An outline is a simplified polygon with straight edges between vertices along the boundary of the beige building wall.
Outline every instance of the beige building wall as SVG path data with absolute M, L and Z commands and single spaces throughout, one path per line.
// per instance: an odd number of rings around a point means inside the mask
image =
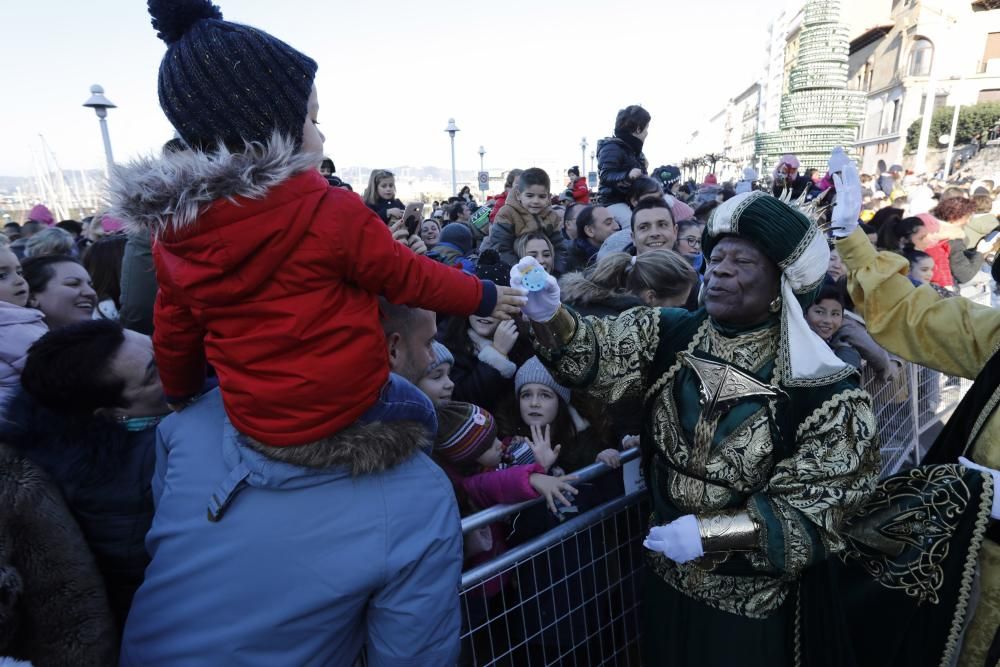
M 874 172 L 880 160 L 888 165 L 904 163 L 907 128 L 921 117 L 925 98 L 929 95 L 936 107 L 955 104 L 966 105 L 989 99 L 1000 99 L 1000 9 L 975 11 L 972 0 L 893 0 L 885 35 L 852 53 L 850 61 L 851 87 L 868 93 L 865 123 L 860 129 L 856 147 L 862 158 L 862 171 Z M 942 166 L 936 157 L 921 167 L 914 167 L 916 172 L 936 171 Z

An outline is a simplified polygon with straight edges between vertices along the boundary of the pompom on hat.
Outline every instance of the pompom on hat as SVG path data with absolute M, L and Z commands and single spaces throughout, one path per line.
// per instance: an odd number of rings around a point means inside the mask
M 317 66 L 315 61 L 264 31 L 245 25 L 224 21 L 220 9 L 207 0 L 148 0 L 148 9 L 158 36 L 168 45 L 159 69 L 158 90 L 160 106 L 185 143 L 196 149 L 210 150 L 220 142 L 234 150 L 240 150 L 248 142 L 266 143 L 275 131 L 300 143 Z
M 502 261 L 498 253 L 494 250 L 486 250 L 480 256 L 478 260 L 475 273 L 478 278 L 491 281 L 498 286 L 510 286 L 510 272 L 512 267 L 506 263 Z
M 459 464 L 474 461 L 494 445 L 497 435 L 494 417 L 488 412 L 473 404 L 453 401 L 449 401 L 440 405 L 437 410 L 439 427 L 433 453 L 450 463 Z

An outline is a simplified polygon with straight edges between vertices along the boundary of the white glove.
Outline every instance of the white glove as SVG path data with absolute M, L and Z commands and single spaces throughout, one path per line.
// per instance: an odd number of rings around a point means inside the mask
M 963 457 L 959 457 L 958 462 L 965 467 L 983 472 L 991 475 L 993 479 L 994 489 L 993 503 L 990 517 L 996 520 L 1000 520 L 1000 471 L 985 467 L 977 464 Z
M 560 289 L 557 281 L 554 276 L 548 275 L 535 258 L 530 256 L 522 259 L 510 270 L 511 287 L 527 291 L 527 303 L 521 307 L 522 313 L 530 320 L 540 322 L 546 322 L 554 316 L 561 304 L 560 297 Z M 529 283 L 540 277 L 545 279 L 541 289 L 533 291 L 530 285 L 526 285 L 526 278 Z M 532 276 L 528 277 L 530 271 Z
M 678 563 L 684 563 L 702 556 L 704 552 L 697 520 L 695 515 L 688 514 L 664 526 L 655 526 L 651 528 L 643 544 L 649 550 L 660 552 L 670 559 Z
M 848 236 L 858 227 L 862 201 L 860 178 L 855 163 L 846 154 L 840 146 L 833 151 L 828 164 L 829 171 L 834 181 L 836 192 L 836 199 L 831 218 L 831 229 L 834 236 L 838 238 L 844 238 Z

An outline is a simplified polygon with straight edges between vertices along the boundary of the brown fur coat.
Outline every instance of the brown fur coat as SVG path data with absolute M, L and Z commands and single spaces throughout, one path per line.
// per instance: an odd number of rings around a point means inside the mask
M 56 488 L 34 465 L 7 446 L 0 444 L 0 655 L 30 661 L 35 667 L 56 666 L 78 667 L 115 665 L 118 657 L 118 639 L 102 579 L 83 536 Z

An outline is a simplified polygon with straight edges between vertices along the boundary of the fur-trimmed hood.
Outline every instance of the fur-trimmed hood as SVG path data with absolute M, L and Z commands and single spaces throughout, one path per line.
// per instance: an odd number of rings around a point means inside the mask
M 148 229 L 155 237 L 168 230 L 181 231 L 193 225 L 212 203 L 223 199 L 235 202 L 236 198 L 263 199 L 270 189 L 297 174 L 317 168 L 322 156 L 298 152 L 294 140 L 275 133 L 267 144 L 248 143 L 243 153 L 233 153 L 222 144 L 212 153 L 194 150 L 166 152 L 160 157 L 149 156 L 115 168 L 109 186 L 112 215 L 124 219 L 131 230 Z
M 625 290 L 613 290 L 599 285 L 588 279 L 583 272 L 574 272 L 562 276 L 559 281 L 562 301 L 574 308 L 588 310 L 598 307 L 603 310 L 614 311 L 618 313 L 633 307 L 644 305 L 639 298 Z
M 429 450 L 433 443 L 420 422 L 380 422 L 368 424 L 355 424 L 329 437 L 306 445 L 290 447 L 273 447 L 247 438 L 247 445 L 253 450 L 272 460 L 312 469 L 321 469 L 342 466 L 348 469 L 353 476 L 379 473 L 392 468 L 409 458 L 421 448 Z
M 148 229 L 155 238 L 154 256 L 159 284 L 170 284 L 197 304 L 221 306 L 243 301 L 261 290 L 313 232 L 315 213 L 331 188 L 315 167 L 318 162 L 317 156 L 297 152 L 292 142 L 275 134 L 267 145 L 248 144 L 243 153 L 233 153 L 221 146 L 214 154 L 191 150 L 165 154 L 161 159 L 145 159 L 116 171 L 111 187 L 115 213 L 125 219 L 131 228 Z

